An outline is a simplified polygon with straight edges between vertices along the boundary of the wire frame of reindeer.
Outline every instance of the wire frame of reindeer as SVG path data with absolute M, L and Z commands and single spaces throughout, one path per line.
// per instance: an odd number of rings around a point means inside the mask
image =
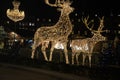
M 94 20 L 90 20 L 89 22 L 89 15 L 88 17 L 82 18 L 82 21 L 87 29 L 90 30 L 93 35 L 91 38 L 80 39 L 72 40 L 70 44 L 70 45 L 72 52 L 72 64 L 74 64 L 74 57 L 76 57 L 76 61 L 78 65 L 79 63 L 79 62 L 78 58 L 81 53 L 82 53 L 82 65 L 85 65 L 85 60 L 88 55 L 89 66 L 91 67 L 91 59 L 93 54 L 93 50 L 96 44 L 101 41 L 105 41 L 106 39 L 107 38 L 101 35 L 102 32 L 106 32 L 106 30 L 102 30 L 104 26 L 104 16 L 101 18 L 99 18 L 99 23 L 100 23 L 97 30 L 93 30 L 94 24 Z
M 71 34 L 72 30 L 72 26 L 73 26 L 70 20 L 69 15 L 71 13 L 75 10 L 73 9 L 75 8 L 71 7 L 71 2 L 68 0 L 56 0 L 55 4 L 52 4 L 48 1 L 50 0 L 45 0 L 45 3 L 50 6 L 53 7 L 58 7 L 58 9 L 61 13 L 60 17 L 58 21 L 55 25 L 51 26 L 45 26 L 38 28 L 34 35 L 34 43 L 32 47 L 32 53 L 31 58 L 34 58 L 35 51 L 38 46 L 41 45 L 41 50 L 44 56 L 44 59 L 47 61 L 52 61 L 52 55 L 56 44 L 59 42 L 61 43 L 62 41 L 64 48 L 64 52 L 65 56 L 66 64 L 69 64 L 68 55 L 67 44 L 68 40 L 68 36 Z M 51 44 L 50 53 L 49 60 L 47 57 L 46 53 L 46 49 L 48 46 L 51 41 Z

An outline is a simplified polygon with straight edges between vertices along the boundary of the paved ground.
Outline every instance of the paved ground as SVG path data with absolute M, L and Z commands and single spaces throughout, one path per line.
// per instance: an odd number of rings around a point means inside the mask
M 45 70 L 41 69 L 33 68 L 22 66 L 15 65 L 3 63 L 0 63 L 0 80 L 90 80 L 89 78 L 75 75 L 73 74 L 67 74 L 53 71 Z

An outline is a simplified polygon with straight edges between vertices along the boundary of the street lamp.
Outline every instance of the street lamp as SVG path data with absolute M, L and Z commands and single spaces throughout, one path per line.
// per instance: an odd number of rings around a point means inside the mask
M 24 11 L 19 11 L 20 2 L 15 0 L 13 1 L 12 2 L 14 8 L 12 9 L 7 9 L 6 13 L 8 18 L 16 23 L 16 22 L 20 21 L 24 19 L 25 15 Z M 14 36 L 14 42 L 15 40 L 15 34 Z M 16 24 L 15 26 L 15 31 L 16 29 Z
M 7 15 L 7 17 L 13 21 L 15 22 L 20 21 L 24 19 L 25 15 L 24 11 L 19 11 L 20 2 L 15 0 L 12 2 L 12 3 L 14 7 L 13 9 L 7 9 L 7 13 L 6 11 Z

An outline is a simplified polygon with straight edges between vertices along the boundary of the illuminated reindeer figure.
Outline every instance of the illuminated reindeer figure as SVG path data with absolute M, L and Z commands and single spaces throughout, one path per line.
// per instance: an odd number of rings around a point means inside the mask
M 59 42 L 63 43 L 65 56 L 66 62 L 67 65 L 69 63 L 68 56 L 67 51 L 68 53 L 67 48 L 68 36 L 71 34 L 72 30 L 72 26 L 69 16 L 70 13 L 73 12 L 74 8 L 73 8 L 69 5 L 71 5 L 71 2 L 68 0 L 67 1 L 61 0 L 56 0 L 55 4 L 48 3 L 50 2 L 47 0 L 45 0 L 45 3 L 50 6 L 54 7 L 58 7 L 58 10 L 61 11 L 61 14 L 58 21 L 55 25 L 51 26 L 46 26 L 38 28 L 34 35 L 34 43 L 32 47 L 32 53 L 31 58 L 34 58 L 35 50 L 40 44 L 41 46 L 41 50 L 43 54 L 46 61 L 48 61 L 48 59 L 46 53 L 46 49 L 51 41 L 51 45 L 50 54 L 49 61 L 52 61 L 52 54 L 56 44 Z
M 103 16 L 101 20 L 99 17 L 100 23 L 100 24 L 97 31 L 93 30 L 92 31 L 93 24 L 91 28 L 89 26 L 91 23 L 92 22 L 94 21 L 92 19 L 89 23 L 88 21 L 89 17 L 86 18 L 82 19 L 83 22 L 87 28 L 88 29 L 92 32 L 93 36 L 90 38 L 80 39 L 72 40 L 70 44 L 70 46 L 72 50 L 72 64 L 74 64 L 74 56 L 76 56 L 77 65 L 78 63 L 79 65 L 78 59 L 78 55 L 79 57 L 80 53 L 83 53 L 83 58 L 82 65 L 86 64 L 85 63 L 85 59 L 87 55 L 89 59 L 89 66 L 91 66 L 91 58 L 93 51 L 93 49 L 96 43 L 100 41 L 104 41 L 106 38 L 100 34 L 102 33 L 100 32 L 103 32 L 102 29 L 104 26 L 103 22 L 104 24 L 104 18 Z

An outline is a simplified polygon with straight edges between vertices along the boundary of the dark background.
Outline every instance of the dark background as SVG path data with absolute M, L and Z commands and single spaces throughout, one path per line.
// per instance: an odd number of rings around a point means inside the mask
M 55 7 L 47 6 L 49 5 L 45 4 L 44 0 L 16 0 L 21 2 L 19 9 L 20 10 L 25 12 L 25 18 L 23 20 L 16 23 L 17 24 L 19 24 L 19 22 L 29 23 L 30 22 L 35 22 L 36 24 L 36 25 L 32 27 L 28 26 L 29 27 L 24 26 L 20 26 L 28 29 L 20 30 L 19 28 L 21 27 L 16 27 L 16 31 L 15 29 L 15 25 L 14 22 L 12 25 L 13 20 L 12 22 L 6 15 L 7 8 L 8 9 L 13 9 L 12 0 L 0 0 L 0 24 L 6 26 L 6 28 L 14 31 L 21 35 L 26 37 L 27 36 L 32 36 L 33 38 L 33 35 L 37 28 L 44 24 L 46 25 L 50 24 L 54 24 L 58 21 L 60 14 Z M 111 30 L 113 34 L 115 32 L 112 30 L 116 30 L 120 29 L 120 27 L 118 27 L 118 24 L 120 24 L 120 16 L 117 15 L 120 15 L 120 9 L 119 2 L 115 0 L 72 0 L 72 2 L 73 2 L 71 6 L 75 8 L 74 12 L 70 14 L 70 18 L 74 20 L 73 25 L 75 25 L 74 30 L 77 34 L 79 30 L 80 31 L 84 31 L 84 28 L 79 26 L 81 26 L 81 25 L 78 21 L 78 19 L 81 19 L 81 16 L 86 16 L 90 15 L 90 17 L 93 16 L 92 18 L 94 18 L 96 13 L 99 17 L 104 16 L 105 16 L 105 29 Z M 50 19 L 53 21 L 51 22 L 45 21 L 42 19 L 46 19 L 46 20 Z M 54 3 L 55 0 L 48 0 L 52 3 Z M 41 20 L 38 22 L 36 22 L 37 17 L 38 18 Z M 10 24 L 5 23 L 8 21 L 10 21 Z M 76 12 L 78 15 L 79 16 L 75 16 Z M 32 33 L 31 31 L 32 29 Z M 111 34 L 110 32 L 109 34 Z
M 102 15 L 110 15 L 111 12 L 115 14 L 116 14 L 120 13 L 120 8 L 119 3 L 115 0 L 72 0 L 73 4 L 72 2 L 72 5 L 75 9 L 74 13 L 75 12 L 77 12 L 81 14 L 83 10 L 84 11 L 85 11 L 86 14 L 99 13 Z M 52 7 L 49 6 L 44 3 L 44 0 L 17 0 L 21 2 L 20 9 L 20 10 L 24 10 L 26 14 L 26 19 L 27 17 L 27 16 L 43 18 L 41 17 L 49 17 L 53 16 L 52 17 L 57 15 L 56 11 L 58 11 Z M 13 8 L 12 3 L 13 0 L 0 0 L 0 17 L 6 17 L 6 11 L 9 7 L 11 9 Z M 53 2 L 56 0 L 51 0 L 49 1 Z

